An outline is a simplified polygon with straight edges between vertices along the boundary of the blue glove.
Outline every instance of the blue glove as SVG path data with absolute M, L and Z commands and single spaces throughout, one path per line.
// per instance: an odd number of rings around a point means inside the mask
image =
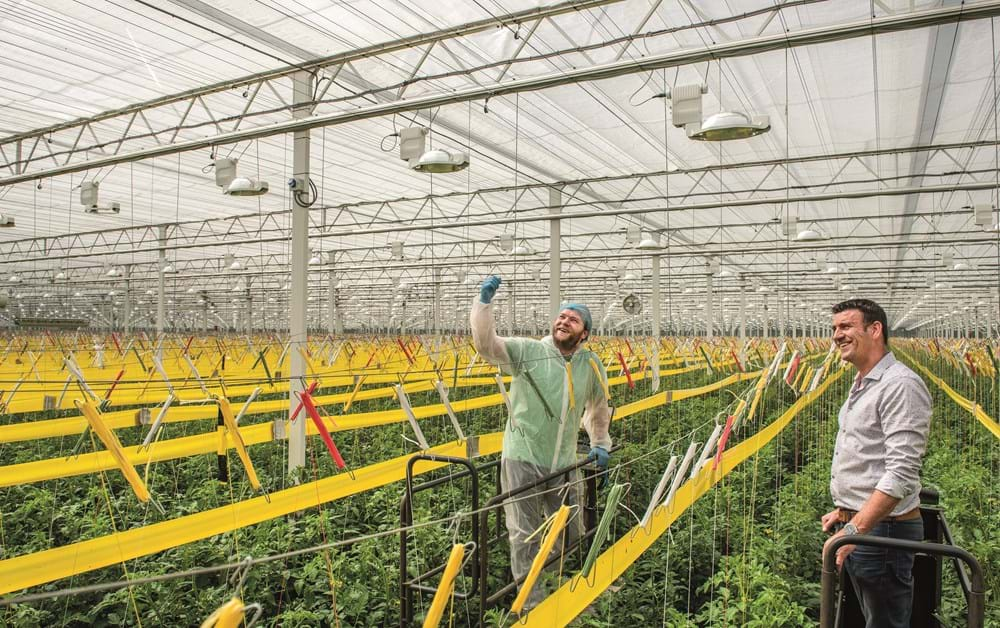
M 604 447 L 596 446 L 589 451 L 588 459 L 594 460 L 597 467 L 603 471 L 607 470 L 609 464 L 610 456 L 609 452 Z
M 484 304 L 489 304 L 492 300 L 501 283 L 501 278 L 496 275 L 492 275 L 483 281 L 480 287 L 480 301 Z
M 609 452 L 601 446 L 595 446 L 589 451 L 588 459 L 593 460 L 598 468 L 601 477 L 597 485 L 598 490 L 603 489 L 607 484 L 607 479 L 608 475 L 607 471 L 610 458 Z

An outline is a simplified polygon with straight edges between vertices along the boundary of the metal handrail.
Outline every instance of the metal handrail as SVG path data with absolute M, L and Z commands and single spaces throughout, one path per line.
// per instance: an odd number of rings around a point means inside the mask
M 400 626 L 407 626 L 412 620 L 412 591 L 435 593 L 438 588 L 421 584 L 422 580 L 429 578 L 444 570 L 443 564 L 413 578 L 407 578 L 407 563 L 408 535 L 406 528 L 412 525 L 412 498 L 414 493 L 430 489 L 440 485 L 467 477 L 471 480 L 471 495 L 473 512 L 479 509 L 479 484 L 478 471 L 495 463 L 488 463 L 478 468 L 471 459 L 423 453 L 412 456 L 407 462 L 406 475 L 406 490 L 400 504 L 400 516 L 402 530 L 400 534 L 400 595 L 401 605 Z M 418 461 L 445 463 L 464 466 L 464 470 L 421 483 L 415 486 L 413 482 L 413 468 Z M 479 584 L 479 571 L 477 563 L 481 548 L 478 544 L 470 556 L 473 565 L 470 590 L 466 592 L 457 592 L 453 595 L 459 599 L 471 598 L 476 594 Z M 472 537 L 478 539 L 478 517 L 471 516 Z
M 822 566 L 820 612 L 820 628 L 835 628 L 836 605 L 834 601 L 838 572 L 835 566 L 835 556 L 838 549 L 845 545 L 859 545 L 880 547 L 926 554 L 946 556 L 965 562 L 969 567 L 971 574 L 971 584 L 967 599 L 968 607 L 967 624 L 968 628 L 980 628 L 984 625 L 985 605 L 985 582 L 982 567 L 976 558 L 966 550 L 962 548 L 944 544 L 862 535 L 844 535 L 834 539 L 824 548 Z

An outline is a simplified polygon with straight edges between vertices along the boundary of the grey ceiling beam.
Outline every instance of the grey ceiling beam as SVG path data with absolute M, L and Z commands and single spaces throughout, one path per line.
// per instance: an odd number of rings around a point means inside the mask
M 180 142 L 170 145 L 157 146 L 124 154 L 101 157 L 90 160 L 2 178 L 0 186 L 8 185 L 148 158 L 156 157 L 319 127 L 343 124 L 400 113 L 518 93 L 537 91 L 584 81 L 596 81 L 637 73 L 727 58 L 745 56 L 792 47 L 806 46 L 861 37 L 994 17 L 1000 14 L 1000 0 L 986 0 L 978 4 L 938 8 L 856 22 L 746 39 L 654 55 L 643 58 L 573 69 L 541 76 L 420 97 L 405 101 L 374 104 L 349 111 L 314 116 Z

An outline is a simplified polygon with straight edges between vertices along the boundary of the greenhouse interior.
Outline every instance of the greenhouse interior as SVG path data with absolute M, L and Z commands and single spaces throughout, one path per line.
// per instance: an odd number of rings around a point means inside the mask
M 1000 626 L 1000 0 L 478 0 L 440 3 L 423 0 L 0 0 L 0 626 Z

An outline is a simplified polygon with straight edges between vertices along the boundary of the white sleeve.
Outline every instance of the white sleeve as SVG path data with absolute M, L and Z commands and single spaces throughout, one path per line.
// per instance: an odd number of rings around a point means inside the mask
M 473 345 L 484 360 L 492 364 L 507 366 L 510 362 L 510 358 L 503 340 L 496 334 L 491 305 L 482 303 L 477 296 L 474 300 L 470 315 L 470 325 L 472 333 Z
M 590 438 L 590 447 L 601 447 L 609 451 L 612 445 L 612 441 L 608 431 L 611 419 L 611 413 L 607 402 L 601 394 L 599 397 L 592 397 L 587 403 L 582 421 L 583 426 Z

